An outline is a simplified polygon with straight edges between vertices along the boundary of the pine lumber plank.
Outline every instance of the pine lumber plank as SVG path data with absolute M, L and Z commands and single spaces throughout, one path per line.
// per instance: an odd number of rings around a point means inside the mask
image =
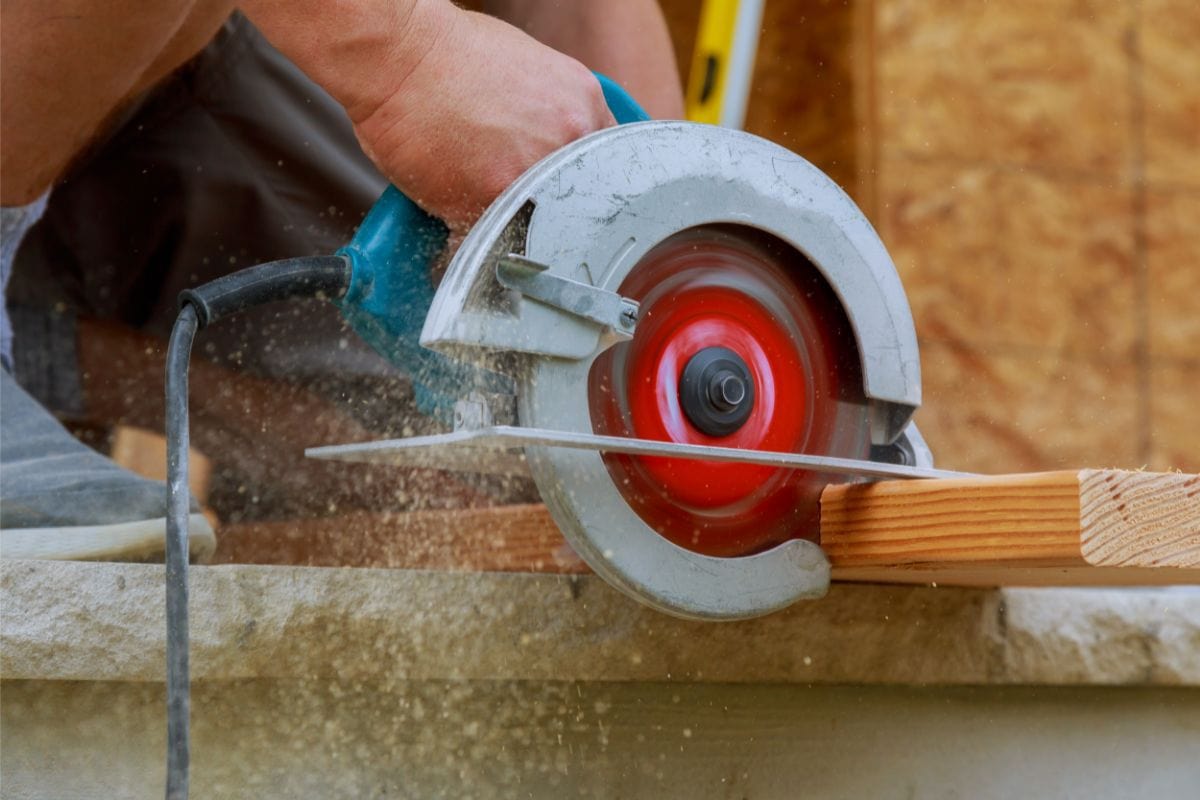
M 1200 584 L 1200 476 L 1177 473 L 1084 470 L 929 481 L 890 481 L 828 487 L 823 494 L 821 544 L 831 560 L 835 580 L 975 586 Z M 323 519 L 244 524 L 221 530 L 216 562 L 484 571 L 512 571 L 578 574 L 588 569 L 567 547 L 545 508 L 540 504 L 385 514 L 360 512 Z
M 1177 473 L 1155 473 L 1112 470 L 1083 470 L 930 481 L 897 481 L 828 487 L 823 494 L 821 542 L 840 580 L 892 582 L 934 582 L 957 585 L 1118 585 L 1200 583 L 1200 476 Z

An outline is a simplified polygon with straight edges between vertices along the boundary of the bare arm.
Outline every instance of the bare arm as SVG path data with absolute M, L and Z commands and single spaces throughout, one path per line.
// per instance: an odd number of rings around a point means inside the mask
M 585 66 L 495 18 L 461 9 L 444 0 L 245 0 L 243 8 L 268 39 L 346 108 L 363 148 L 383 172 L 415 201 L 459 230 L 468 226 L 505 187 L 542 156 L 583 135 L 614 123 L 597 83 Z
M 542 42 L 581 61 L 591 69 L 605 74 L 617 81 L 654 117 L 660 119 L 681 119 L 684 112 L 682 92 L 671 40 L 657 0 L 484 0 L 484 9 L 508 21 Z
M 536 160 L 573 139 L 613 123 L 595 80 L 581 63 L 496 18 L 459 9 L 448 0 L 245 0 L 242 7 L 269 39 L 346 108 L 362 144 L 384 173 L 422 205 L 461 230 L 501 191 Z M 153 84 L 204 46 L 230 11 L 229 0 L 67 0 L 53 4 L 31 0 L 5 0 L 2 23 L 3 124 L 0 203 L 28 203 L 61 174 L 117 108 Z M 603 14 L 599 0 L 537 7 L 509 0 L 504 10 L 559 47 L 572 51 L 625 84 L 656 116 L 673 116 L 679 101 L 665 28 L 653 0 L 614 0 Z

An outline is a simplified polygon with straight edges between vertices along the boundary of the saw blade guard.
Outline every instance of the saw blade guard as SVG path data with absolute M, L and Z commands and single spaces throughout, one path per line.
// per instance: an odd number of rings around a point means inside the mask
M 336 303 L 355 331 L 382 356 L 405 370 L 412 377 L 416 406 L 421 413 L 447 421 L 452 420 L 454 404 L 462 393 L 472 390 L 488 393 L 512 392 L 511 382 L 503 376 L 461 361 L 451 359 L 419 345 L 419 334 L 435 295 L 430 270 L 445 248 L 450 232 L 443 221 L 429 214 L 393 185 L 389 185 L 367 214 L 350 243 L 338 250 L 337 255 L 347 258 L 352 266 L 350 288 Z M 606 76 L 595 73 L 607 103 L 618 123 L 642 122 L 650 118 L 620 86 Z
M 469 359 L 483 352 L 514 352 L 520 422 L 534 428 L 861 458 L 898 440 L 920 400 L 919 359 L 911 315 L 896 271 L 877 235 L 849 197 L 809 162 L 767 141 L 742 132 L 681 122 L 645 122 L 595 133 L 538 163 L 501 196 L 466 238 L 439 288 L 420 336 L 423 346 Z M 597 573 L 625 592 L 667 613 L 703 620 L 753 617 L 825 593 L 829 566 L 818 546 L 801 538 L 813 521 L 798 519 L 795 511 L 812 512 L 827 475 L 715 464 L 537 446 L 526 448 L 526 457 L 547 506 L 570 543 Z M 632 340 L 602 322 L 506 286 L 497 279 L 497 264 L 511 253 L 539 266 L 563 284 L 611 293 L 642 304 Z M 683 372 L 703 352 L 688 384 Z
M 744 132 L 693 123 L 656 121 L 630 124 L 595 133 L 551 155 L 522 175 L 489 209 L 465 239 L 431 304 L 420 338 L 422 346 L 452 354 L 482 350 L 514 352 L 569 359 L 589 359 L 612 342 L 603 326 L 503 289 L 495 279 L 496 261 L 511 252 L 547 265 L 558 276 L 613 291 L 651 249 L 681 231 L 712 225 L 732 225 L 762 231 L 793 247 L 817 268 L 844 308 L 861 358 L 864 394 L 870 402 L 872 444 L 881 445 L 896 440 L 921 400 L 920 365 L 912 316 L 895 267 L 874 229 L 849 197 L 815 166 L 780 146 Z

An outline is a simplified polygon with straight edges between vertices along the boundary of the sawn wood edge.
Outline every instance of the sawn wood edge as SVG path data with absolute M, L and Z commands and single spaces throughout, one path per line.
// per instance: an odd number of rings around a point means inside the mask
M 828 487 L 823 494 L 821 543 L 834 566 L 836 579 L 890 582 L 933 582 L 957 585 L 1118 585 L 1200 583 L 1200 477 L 1194 475 L 1103 470 L 1082 470 L 929 481 L 896 481 Z

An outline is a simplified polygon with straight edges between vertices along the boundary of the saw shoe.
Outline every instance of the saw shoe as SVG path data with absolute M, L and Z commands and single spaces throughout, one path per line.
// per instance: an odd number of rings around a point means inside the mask
M 161 561 L 165 554 L 165 484 L 136 476 L 78 441 L 55 418 L 22 389 L 6 370 L 0 370 L 0 559 L 30 559 L 126 561 Z M 189 527 L 189 553 L 192 561 L 206 561 L 215 549 L 215 534 L 193 499 Z

